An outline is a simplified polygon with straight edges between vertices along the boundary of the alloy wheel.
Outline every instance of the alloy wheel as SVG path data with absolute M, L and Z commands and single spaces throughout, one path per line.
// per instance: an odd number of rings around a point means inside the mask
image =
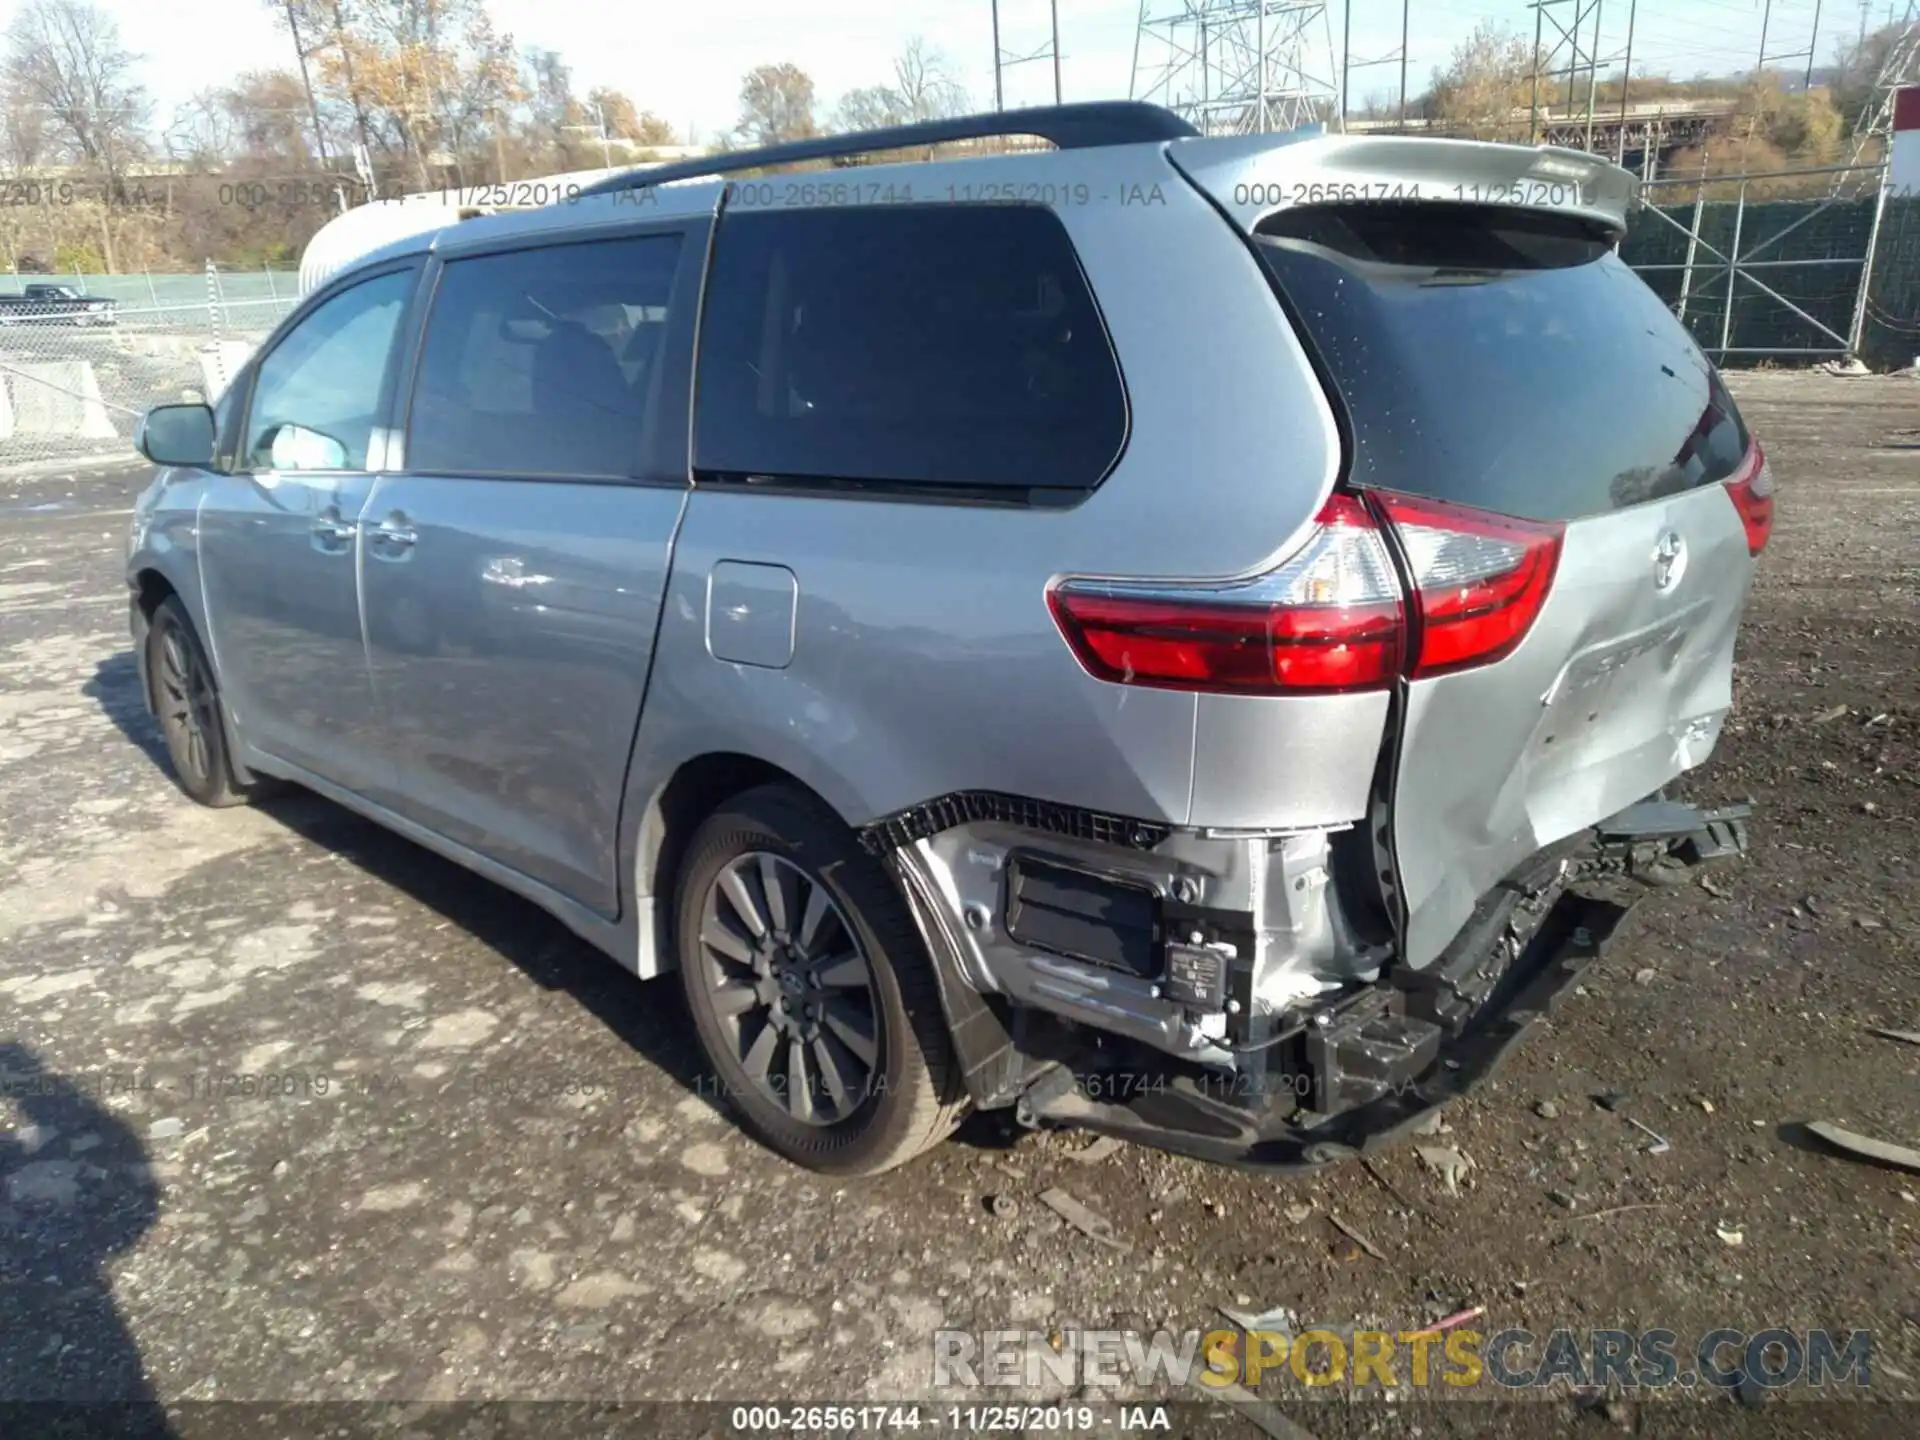
M 213 686 L 204 664 L 177 626 L 169 625 L 162 635 L 159 681 L 161 692 L 161 718 L 174 742 L 175 760 L 190 770 L 193 780 L 204 781 L 211 775 L 211 737 L 215 723 Z
M 825 1127 L 849 1117 L 869 1093 L 882 1062 L 878 1008 L 870 965 L 857 937 L 824 885 L 784 856 L 752 850 L 728 863 L 711 882 L 701 908 L 699 952 L 704 988 L 744 1077 L 798 1122 Z

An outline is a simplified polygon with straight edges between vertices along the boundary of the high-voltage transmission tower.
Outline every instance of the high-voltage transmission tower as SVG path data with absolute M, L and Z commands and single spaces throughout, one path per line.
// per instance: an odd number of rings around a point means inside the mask
M 1877 147 L 1885 154 L 1891 143 L 1895 92 L 1905 86 L 1920 84 L 1920 2 L 1908 0 L 1899 30 L 1888 47 L 1871 93 L 1855 124 L 1847 164 L 1855 167 L 1866 163 L 1868 152 Z M 1844 176 L 1836 176 L 1835 189 L 1839 189 Z
M 1601 0 L 1535 0 L 1536 30 L 1531 80 L 1529 131 L 1530 144 L 1540 139 L 1543 115 L 1541 82 L 1566 80 L 1566 98 L 1562 118 L 1571 122 L 1579 112 L 1585 120 L 1585 148 L 1591 150 L 1598 80 L 1602 63 L 1598 54 Z M 1551 117 L 1556 84 L 1549 84 L 1545 114 Z
M 1050 39 L 1047 43 L 1027 53 L 1008 52 L 1001 44 L 1000 0 L 992 0 L 991 10 L 994 51 L 994 108 L 997 113 L 1005 108 L 1004 71 L 1010 67 L 1046 60 L 1051 62 L 1054 104 L 1059 105 L 1063 100 L 1059 35 L 1058 0 L 1049 0 Z
M 1337 117 L 1340 109 L 1336 63 L 1326 0 L 1143 0 L 1136 34 L 1131 97 L 1160 104 L 1183 116 L 1205 135 L 1244 134 L 1284 131 Z

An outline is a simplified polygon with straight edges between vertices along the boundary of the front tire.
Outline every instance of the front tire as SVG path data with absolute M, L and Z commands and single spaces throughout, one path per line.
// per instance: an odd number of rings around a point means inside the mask
M 152 689 L 152 699 L 178 785 L 192 799 L 211 808 L 224 808 L 244 803 L 251 798 L 249 790 L 236 782 L 231 768 L 212 666 L 178 597 L 170 596 L 156 608 L 150 620 L 147 638 L 147 669 Z
M 966 1112 L 967 1100 L 929 957 L 897 887 L 838 819 L 793 787 L 767 786 L 740 795 L 709 817 L 691 840 L 676 894 L 676 945 L 680 975 L 697 1032 L 723 1092 L 749 1133 L 786 1158 L 824 1174 L 873 1175 L 904 1163 L 946 1138 Z

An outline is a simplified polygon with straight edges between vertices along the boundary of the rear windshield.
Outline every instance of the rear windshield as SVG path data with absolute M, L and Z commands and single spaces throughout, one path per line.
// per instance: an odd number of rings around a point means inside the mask
M 1536 519 L 1574 519 L 1720 481 L 1735 471 L 1747 450 L 1748 433 L 1718 374 L 1658 297 L 1613 253 L 1610 238 L 1568 218 L 1508 209 L 1425 204 L 1299 208 L 1263 224 L 1257 246 L 1345 404 L 1354 437 L 1351 481 Z

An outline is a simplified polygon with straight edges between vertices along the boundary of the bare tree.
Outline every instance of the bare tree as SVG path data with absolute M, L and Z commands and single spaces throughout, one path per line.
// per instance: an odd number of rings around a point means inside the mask
M 263 162 L 295 173 L 310 165 L 314 154 L 303 119 L 304 87 L 297 76 L 288 71 L 245 72 L 231 86 L 203 89 L 178 108 L 165 136 L 168 153 L 204 168 L 225 168 L 241 160 Z
M 300 5 L 294 0 L 264 0 L 274 12 L 278 21 L 286 27 L 293 42 L 298 68 L 299 83 L 311 120 L 314 147 L 324 163 L 327 158 L 328 146 L 318 100 L 313 84 L 309 58 L 318 42 L 316 29 L 309 20 L 303 24 Z
M 170 157 L 207 170 L 222 168 L 241 151 L 238 131 L 227 105 L 225 92 L 212 88 L 203 88 L 178 107 L 163 137 L 166 152 Z
M 47 159 L 51 148 L 43 111 L 31 101 L 22 99 L 9 82 L 0 93 L 0 159 L 10 171 L 18 172 L 38 166 Z
M 945 54 L 916 35 L 910 40 L 894 62 L 895 90 L 907 121 L 916 121 L 947 117 L 964 113 L 968 104 L 966 92 L 952 75 Z
M 6 51 L 0 70 L 16 102 L 40 109 L 58 143 L 80 162 L 100 168 L 109 182 L 117 182 L 128 159 L 138 154 L 152 106 L 143 87 L 132 78 L 139 57 L 123 48 L 114 19 L 84 0 L 26 0 L 5 33 Z
M 558 52 L 552 49 L 530 48 L 520 56 L 518 88 L 524 99 L 524 121 L 516 135 L 525 165 L 536 172 L 574 168 L 574 152 L 580 142 L 580 129 L 589 123 L 585 107 L 574 92 L 572 71 Z
M 571 69 L 556 50 L 532 49 L 523 56 L 520 86 L 527 98 L 532 125 L 556 141 L 566 126 L 582 123 L 581 107 L 574 95 Z
M 845 132 L 861 131 L 962 114 L 969 107 L 965 89 L 952 77 L 944 54 L 916 35 L 893 62 L 894 84 L 859 88 L 844 95 L 835 110 L 834 129 Z
M 812 79 L 791 62 L 757 67 L 744 78 L 740 95 L 742 114 L 735 131 L 758 146 L 805 138 L 818 134 L 814 113 L 815 90 Z

